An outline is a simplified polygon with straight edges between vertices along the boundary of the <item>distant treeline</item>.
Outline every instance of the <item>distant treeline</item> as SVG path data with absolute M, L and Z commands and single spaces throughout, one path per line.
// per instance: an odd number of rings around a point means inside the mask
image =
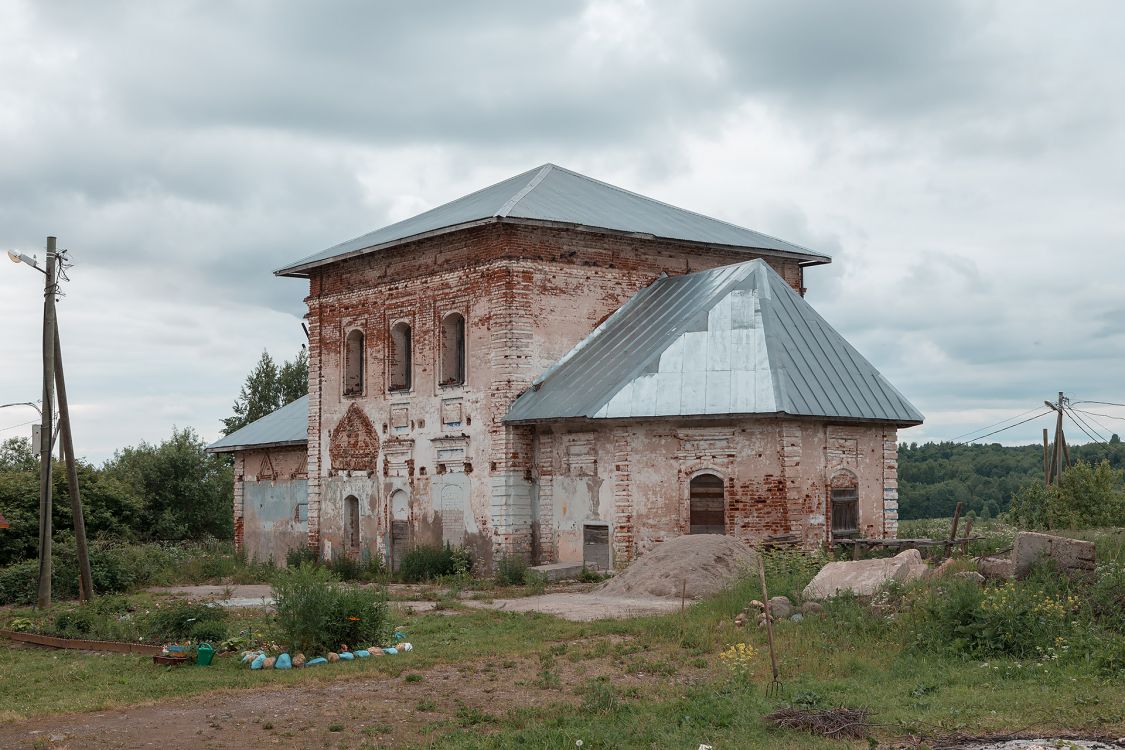
M 958 501 L 964 502 L 964 512 L 973 511 L 980 517 L 992 517 L 1009 509 L 1012 496 L 1022 486 L 1043 478 L 1043 445 L 1005 446 L 998 444 L 962 444 L 943 442 L 920 444 L 904 444 L 899 447 L 899 473 L 900 517 L 906 519 L 944 517 L 952 515 Z M 1069 447 L 1071 462 L 1084 461 L 1095 465 L 1106 459 L 1116 469 L 1125 468 L 1125 446 L 1115 434 L 1108 445 L 1095 443 Z

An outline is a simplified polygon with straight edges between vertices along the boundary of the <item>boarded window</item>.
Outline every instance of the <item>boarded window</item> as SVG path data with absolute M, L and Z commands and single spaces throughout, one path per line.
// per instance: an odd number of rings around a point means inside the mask
M 712 474 L 701 474 L 690 481 L 690 534 L 725 534 L 725 505 L 724 484 L 721 478 Z
M 843 536 L 854 534 L 858 531 L 858 491 L 856 487 L 848 487 L 844 488 L 832 488 L 831 496 L 832 534 L 838 536 Z
M 304 523 L 308 521 L 308 503 L 297 503 L 295 511 L 295 521 Z
M 587 568 L 605 571 L 610 570 L 610 555 L 609 528 L 605 525 L 588 525 L 583 526 L 583 565 Z
M 442 320 L 441 331 L 440 385 L 445 386 L 463 385 L 465 381 L 465 319 L 460 313 L 451 313 Z
M 412 336 L 410 326 L 404 322 L 399 322 L 392 327 L 390 336 L 389 369 L 389 391 L 406 391 L 412 388 Z
M 359 551 L 360 541 L 359 500 L 354 496 L 349 496 L 345 499 L 344 506 L 344 541 L 349 551 Z
M 365 341 L 363 332 L 358 330 L 353 330 L 346 336 L 344 394 L 350 396 L 363 395 L 364 373 Z

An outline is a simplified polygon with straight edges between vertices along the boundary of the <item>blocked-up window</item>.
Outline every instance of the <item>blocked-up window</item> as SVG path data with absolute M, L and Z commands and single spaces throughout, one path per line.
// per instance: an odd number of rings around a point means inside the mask
M 346 338 L 345 348 L 344 387 L 344 394 L 351 396 L 362 395 L 363 391 L 364 377 L 365 335 L 357 329 L 349 332 Z
M 689 488 L 689 533 L 694 534 L 725 534 L 725 490 L 722 478 L 713 474 L 700 474 L 691 480 Z
M 344 506 L 344 541 L 349 551 L 357 551 L 360 545 L 359 510 L 359 502 L 357 497 L 353 496 L 349 496 L 345 499 Z
M 858 531 L 858 489 L 854 486 L 833 488 L 831 494 L 832 534 L 839 536 L 853 534 Z
M 412 386 L 412 335 L 410 325 L 404 322 L 399 322 L 392 327 L 390 334 L 390 349 L 388 358 L 389 366 L 389 391 L 409 391 Z
M 298 503 L 296 506 L 294 516 L 294 520 L 298 522 L 308 522 L 308 503 Z
M 440 386 L 452 386 L 464 384 L 466 372 L 465 318 L 459 313 L 451 313 L 442 320 L 441 329 Z

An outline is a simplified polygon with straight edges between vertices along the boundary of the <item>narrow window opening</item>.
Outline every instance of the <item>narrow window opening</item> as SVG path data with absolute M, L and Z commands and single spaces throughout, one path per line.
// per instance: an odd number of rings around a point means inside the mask
M 460 313 L 451 313 L 442 320 L 441 331 L 441 367 L 439 384 L 443 386 L 463 385 L 465 381 L 466 364 L 465 353 L 465 319 Z
M 391 349 L 389 359 L 389 370 L 390 384 L 389 391 L 409 391 L 412 386 L 412 339 L 410 326 L 406 322 L 401 322 L 392 327 L 390 339 Z
M 363 332 L 353 329 L 346 337 L 345 358 L 344 394 L 350 396 L 363 395 L 364 374 L 365 341 Z
M 689 530 L 691 534 L 725 534 L 725 490 L 722 478 L 713 474 L 702 474 L 691 479 L 689 490 L 690 501 L 689 514 Z

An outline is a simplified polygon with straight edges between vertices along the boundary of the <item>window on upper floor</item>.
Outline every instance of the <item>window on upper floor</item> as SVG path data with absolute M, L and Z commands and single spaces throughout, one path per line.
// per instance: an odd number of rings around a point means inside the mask
M 343 395 L 352 396 L 362 395 L 364 386 L 365 338 L 363 333 L 359 329 L 354 329 L 348 333 L 345 342 L 345 353 Z
M 390 334 L 390 348 L 388 360 L 389 391 L 409 391 L 412 386 L 412 337 L 410 325 L 405 322 L 399 322 L 392 327 Z
M 442 386 L 464 385 L 466 373 L 465 319 L 461 314 L 455 312 L 446 315 L 442 321 L 441 331 L 440 374 L 439 383 Z

